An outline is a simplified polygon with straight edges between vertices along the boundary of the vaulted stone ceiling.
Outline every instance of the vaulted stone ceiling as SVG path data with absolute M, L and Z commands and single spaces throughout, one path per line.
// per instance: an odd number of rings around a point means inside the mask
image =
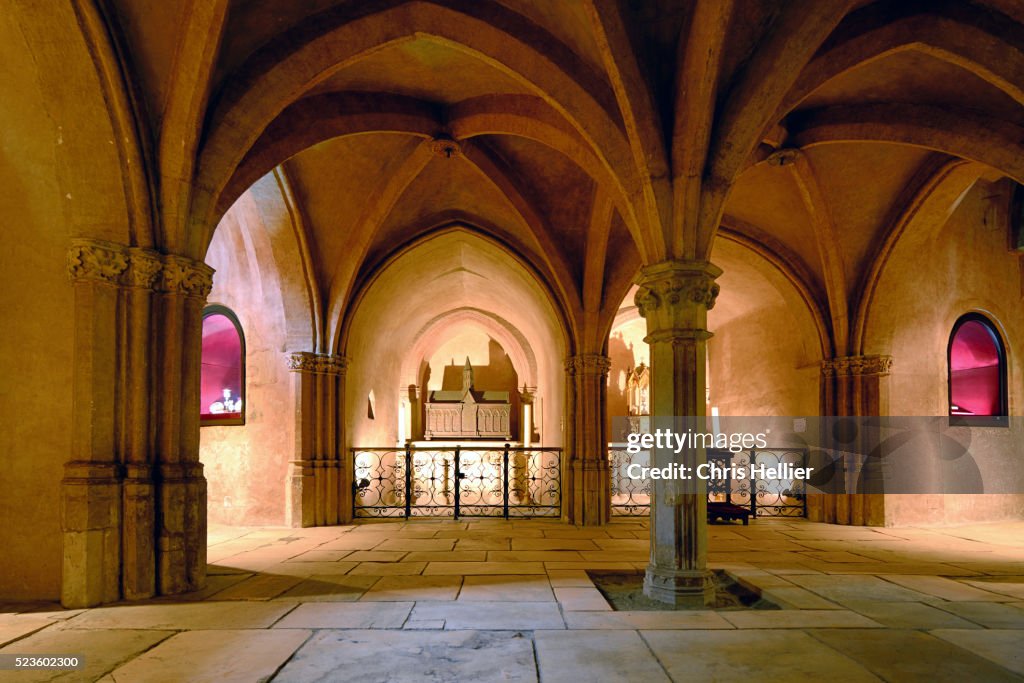
M 159 163 L 163 247 L 202 254 L 216 222 L 251 184 L 276 167 L 292 188 L 324 309 L 343 317 L 349 299 L 398 246 L 445 224 L 470 225 L 527 260 L 567 313 L 575 347 L 598 351 L 639 266 L 669 258 L 708 258 L 717 234 L 750 245 L 799 283 L 824 320 L 835 352 L 856 352 L 855 314 L 886 240 L 931 203 L 956 201 L 967 176 L 1024 180 L 1024 7 L 1014 0 L 833 0 L 829 2 L 768 0 L 454 0 L 438 1 L 111 0 L 106 13 L 122 50 Z

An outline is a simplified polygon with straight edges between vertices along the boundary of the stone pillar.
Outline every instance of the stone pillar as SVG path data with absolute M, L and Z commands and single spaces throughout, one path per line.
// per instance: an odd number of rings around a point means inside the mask
M 410 404 L 410 414 L 411 418 L 410 429 L 410 439 L 415 440 L 422 438 L 424 430 L 422 422 L 424 413 L 422 400 L 425 394 L 426 387 L 421 388 L 419 385 L 410 385 L 407 394 Z
M 191 259 L 96 240 L 74 240 L 67 256 L 76 300 L 73 406 L 73 452 L 66 466 L 62 490 L 62 519 L 64 536 L 62 603 L 69 607 L 84 607 L 125 598 L 136 599 L 195 590 L 204 584 L 206 567 L 206 488 L 199 460 L 199 396 L 202 311 L 212 283 L 212 268 Z
M 204 586 L 206 575 L 206 482 L 199 459 L 200 376 L 202 333 L 202 311 L 212 286 L 212 269 L 201 262 L 178 256 L 166 255 L 155 301 L 157 341 L 159 345 L 155 397 L 157 500 L 157 546 L 158 592 L 167 595 L 196 590 Z
M 567 390 L 566 394 L 567 424 L 566 444 L 569 449 L 569 464 L 570 484 L 568 492 L 570 501 L 569 512 L 572 523 L 582 525 L 600 525 L 608 522 L 610 515 L 610 481 L 606 437 L 606 408 L 607 378 L 611 363 L 607 356 L 596 354 L 583 354 L 568 358 L 566 362 Z
M 416 400 L 418 392 L 411 390 L 409 386 L 401 386 L 398 391 L 399 421 L 397 433 L 397 445 L 404 446 L 407 441 L 411 441 L 415 439 L 415 426 L 416 422 L 415 417 L 417 406 Z
M 297 527 L 333 525 L 350 520 L 352 503 L 351 468 L 343 437 L 344 413 L 343 406 L 346 359 L 340 356 L 301 352 L 291 354 L 287 362 L 294 378 L 296 429 L 296 459 L 292 460 L 288 492 L 290 525 Z
M 61 515 L 63 536 L 62 603 L 68 607 L 84 607 L 117 600 L 120 596 L 121 542 L 121 467 L 116 456 L 116 424 L 118 381 L 118 311 L 120 281 L 128 266 L 128 259 L 120 245 L 83 240 L 74 242 L 68 254 L 68 266 L 74 289 L 75 307 L 74 374 L 72 389 L 72 451 L 70 460 L 65 464 L 61 490 Z
M 644 268 L 636 281 L 640 287 L 635 299 L 640 314 L 647 322 L 647 342 L 651 348 L 650 404 L 653 428 L 672 416 L 703 418 L 706 412 L 706 343 L 711 334 L 707 331 L 707 313 L 714 305 L 719 289 L 714 281 L 723 271 L 708 262 L 667 261 Z M 672 604 L 711 605 L 714 599 L 714 584 L 707 566 L 706 488 L 700 480 L 685 483 L 696 485 L 684 491 L 677 481 L 655 480 L 652 487 L 651 514 L 651 552 L 644 583 L 644 593 L 653 599 Z M 702 448 L 685 449 L 677 455 L 671 450 L 652 450 L 651 466 L 663 467 L 671 462 L 679 462 L 693 468 L 706 461 L 706 451 Z
M 888 414 L 888 378 L 892 362 L 891 356 L 879 355 L 839 357 L 823 361 L 821 377 L 821 415 L 829 416 L 881 417 Z M 833 494 L 808 495 L 808 520 L 840 524 L 875 526 L 884 525 L 884 495 L 880 493 L 850 493 L 841 492 Z M 868 478 L 875 477 L 881 482 L 881 472 L 867 472 Z
M 534 431 L 533 424 L 533 403 L 535 396 L 535 389 L 524 385 L 523 389 L 520 393 L 520 400 L 522 407 L 521 442 L 524 448 L 530 448 Z

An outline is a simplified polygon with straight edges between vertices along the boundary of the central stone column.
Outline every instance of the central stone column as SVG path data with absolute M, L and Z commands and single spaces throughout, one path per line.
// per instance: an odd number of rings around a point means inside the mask
M 714 305 L 719 289 L 714 281 L 723 271 L 708 262 L 686 261 L 667 261 L 644 268 L 636 281 L 640 287 L 635 299 L 640 315 L 646 319 L 651 362 L 651 402 L 652 428 L 666 427 L 675 422 L 677 429 L 683 421 L 672 421 L 672 417 L 704 418 L 706 412 L 706 344 L 711 335 L 707 329 L 707 313 Z M 706 486 L 699 480 L 685 482 L 659 479 L 652 482 L 650 562 L 645 573 L 644 591 L 647 596 L 668 604 L 704 606 L 714 602 L 714 583 L 707 566 Z M 706 460 L 705 448 L 687 448 L 676 454 L 672 448 L 651 450 L 651 465 L 660 468 L 676 461 L 694 469 Z M 703 431 L 703 419 L 691 426 Z
M 611 363 L 607 356 L 596 354 L 582 354 L 566 359 L 566 372 L 567 386 L 566 405 L 570 413 L 567 421 L 566 444 L 570 449 L 571 503 L 569 509 L 572 523 L 584 525 L 600 525 L 609 522 L 610 511 L 609 470 L 606 440 L 606 408 L 607 378 Z

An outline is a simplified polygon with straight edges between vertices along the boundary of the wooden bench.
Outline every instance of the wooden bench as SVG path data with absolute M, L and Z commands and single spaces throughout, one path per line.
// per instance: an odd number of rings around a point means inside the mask
M 707 502 L 707 518 L 708 522 L 718 519 L 725 521 L 730 521 L 736 519 L 742 520 L 743 525 L 748 525 L 749 517 L 751 513 L 749 509 L 727 502 Z

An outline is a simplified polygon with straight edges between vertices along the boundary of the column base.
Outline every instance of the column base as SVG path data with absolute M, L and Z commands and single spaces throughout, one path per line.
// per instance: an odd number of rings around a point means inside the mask
M 314 462 L 310 460 L 297 460 L 291 462 L 291 472 L 289 480 L 288 503 L 289 525 L 296 528 L 315 527 L 315 479 Z
M 110 462 L 74 461 L 65 464 L 61 490 L 61 512 L 63 541 L 61 603 L 68 608 L 82 608 L 117 601 L 120 597 L 121 541 L 121 471 L 117 464 Z
M 158 487 L 160 522 L 157 539 L 158 594 L 171 595 L 197 590 L 206 584 L 206 484 L 201 463 L 166 463 L 159 466 L 160 479 Z
M 649 564 L 645 574 L 643 591 L 646 596 L 654 600 L 679 607 L 712 607 L 715 602 L 715 583 L 711 572 L 704 570 L 687 571 L 665 570 Z

